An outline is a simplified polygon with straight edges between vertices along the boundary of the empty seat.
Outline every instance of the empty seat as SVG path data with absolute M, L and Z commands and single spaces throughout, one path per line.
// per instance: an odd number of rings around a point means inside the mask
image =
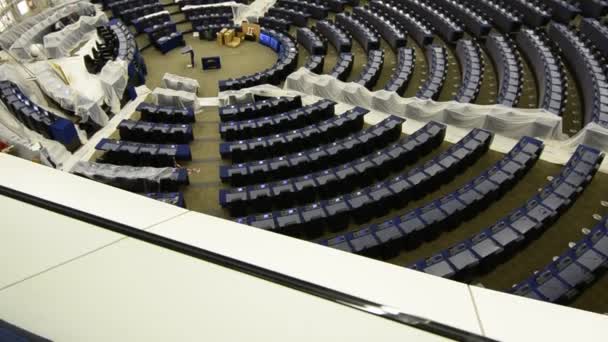
M 362 85 L 370 90 L 374 87 L 377 82 L 383 67 L 384 63 L 384 50 L 369 50 L 367 54 L 367 61 L 363 69 L 359 75 L 352 81 Z
M 498 88 L 497 103 L 510 107 L 515 107 L 518 103 L 521 97 L 523 80 L 523 66 L 518 52 L 513 43 L 508 37 L 496 32 L 492 32 L 487 37 L 485 45 L 488 53 L 494 62 L 495 69 L 498 79 Z
M 388 17 L 389 17 L 404 28 L 408 33 L 416 42 L 421 47 L 431 44 L 434 39 L 434 31 L 425 21 L 418 18 L 399 6 L 389 1 L 372 0 L 369 4 L 373 11 L 378 11 Z
M 451 43 L 455 42 L 462 37 L 464 33 L 463 29 L 459 23 L 452 19 L 452 17 L 436 6 L 434 2 L 425 2 L 417 0 L 406 0 L 402 1 L 390 0 L 388 2 L 402 9 L 406 9 L 410 10 L 421 18 L 425 18 L 437 31 L 436 33 L 447 42 Z
M 543 146 L 542 142 L 533 138 L 525 137 L 501 160 L 481 174 L 458 189 L 440 198 L 381 224 L 367 226 L 355 232 L 367 231 L 367 235 L 375 238 L 380 243 L 351 251 L 356 253 L 385 258 L 395 256 L 402 247 L 411 248 L 426 240 L 434 238 L 442 230 L 456 226 L 466 218 L 476 214 L 499 196 L 512 187 L 531 166 L 539 156 Z M 463 264 L 471 256 L 464 253 L 462 246 L 469 246 L 465 243 L 461 243 L 449 249 L 415 264 L 415 269 L 431 272 L 436 272 L 446 277 L 453 276 L 455 272 L 449 266 L 449 260 L 453 257 Z M 530 161 L 526 164 L 517 163 L 515 159 L 518 154 L 527 155 Z M 384 235 L 384 231 L 390 227 L 393 232 L 388 240 Z M 517 167 L 517 171 L 502 166 L 509 162 Z M 345 237 L 346 243 L 350 240 L 347 235 L 340 235 Z M 326 244 L 327 240 L 322 240 L 321 244 Z
M 397 49 L 405 46 L 407 41 L 407 32 L 395 25 L 391 18 L 382 16 L 367 6 L 363 7 L 355 7 L 353 10 L 354 15 L 373 25 L 380 34 L 393 50 L 397 50 Z
M 250 139 L 256 137 L 279 133 L 289 130 L 301 128 L 330 118 L 335 114 L 334 110 L 335 102 L 323 99 L 315 103 L 278 114 L 277 115 L 248 120 L 221 122 L 219 128 L 220 135 L 223 139 L 229 141 L 239 139 Z
M 350 37 L 338 26 L 334 22 L 330 20 L 321 20 L 316 23 L 316 28 L 318 32 L 334 46 L 339 53 L 346 53 L 351 51 L 352 46 L 352 42 Z
M 386 176 L 385 168 L 402 166 L 405 162 L 413 160 L 420 155 L 413 156 L 420 150 L 430 150 L 427 146 L 436 145 L 437 139 L 428 139 L 418 143 L 416 139 L 418 134 L 376 152 L 376 146 L 384 146 L 386 141 L 394 141 L 400 136 L 403 119 L 391 115 L 373 129 L 374 137 L 367 142 L 375 151 L 353 161 L 302 176 L 284 179 L 273 183 L 264 183 L 255 186 L 219 190 L 220 205 L 230 209 L 234 212 L 243 212 L 245 208 L 268 207 L 273 206 L 279 208 L 289 207 L 295 200 L 301 204 L 312 201 L 317 196 L 328 197 L 337 193 L 350 191 L 360 184 L 369 184 L 374 178 Z M 269 190 L 263 201 L 270 202 L 265 206 L 259 205 L 260 199 L 252 195 L 259 192 L 260 185 Z M 249 195 L 234 202 L 229 199 L 228 194 L 245 192 Z M 389 155 L 396 148 L 402 148 L 404 153 Z M 428 129 L 423 129 L 421 134 L 426 133 Z
M 117 127 L 119 131 L 121 139 L 139 142 L 166 143 L 186 144 L 193 140 L 193 130 L 191 124 L 179 124 L 155 123 L 144 121 L 122 120 Z
M 579 87 L 583 99 L 584 117 L 584 124 L 593 121 L 605 126 L 608 125 L 608 92 L 605 87 L 608 81 L 604 71 L 602 62 L 598 59 L 591 47 L 584 42 L 578 35 L 565 25 L 553 22 L 549 25 L 548 34 L 549 38 L 559 47 L 566 61 L 570 67 Z
M 338 141 L 315 148 L 300 152 L 271 159 L 220 167 L 220 177 L 223 182 L 228 182 L 235 186 L 258 183 L 298 176 L 322 170 L 352 161 L 362 157 L 376 149 L 384 148 L 399 137 L 393 131 L 387 130 L 385 125 L 381 122 Z M 442 139 L 446 127 L 432 122 L 427 125 L 428 134 L 423 134 L 417 139 L 429 140 L 434 143 Z M 391 146 L 387 154 L 398 164 L 404 161 L 406 154 L 406 149 L 398 146 Z M 302 186 L 309 182 L 302 178 Z
M 321 122 L 298 129 L 273 135 L 246 140 L 221 143 L 219 147 L 220 155 L 224 158 L 229 158 L 236 162 L 247 160 L 265 159 L 269 157 L 278 156 L 287 152 L 295 152 L 319 145 L 322 141 L 330 142 L 348 135 L 353 132 L 360 130 L 363 125 L 363 117 L 369 111 L 360 107 L 356 107 L 340 115 L 334 116 Z
M 595 275 L 603 272 L 608 264 L 608 217 L 604 217 L 591 231 L 587 232 L 583 238 L 576 243 L 571 243 L 568 249 L 559 256 L 554 258 L 548 265 L 528 278 L 514 285 L 510 291 L 511 293 L 529 298 L 551 302 L 565 302 L 571 299 L 595 279 Z
M 355 222 L 362 223 L 373 217 L 377 217 L 386 214 L 386 209 L 390 207 L 398 208 L 412 198 L 424 195 L 466 167 L 480 156 L 487 150 L 492 139 L 491 133 L 483 130 L 475 129 L 458 143 L 452 146 L 445 152 L 422 165 L 381 183 L 371 185 L 349 194 L 318 202 L 318 206 L 323 207 L 326 213 L 325 217 L 318 223 L 332 231 L 337 231 L 345 228 L 351 219 Z M 298 230 L 303 227 L 287 227 L 282 228 L 288 231 Z M 329 240 L 322 240 L 322 244 L 329 244 Z M 303 208 L 292 208 L 300 211 Z M 448 157 L 453 161 L 447 161 Z
M 331 76 L 342 81 L 346 81 L 352 69 L 354 62 L 354 55 L 349 52 L 347 53 L 340 53 L 334 67 L 330 72 L 330 76 Z
M 219 107 L 219 114 L 221 122 L 243 120 L 263 117 L 277 114 L 299 108 L 303 105 L 300 95 L 292 97 L 281 97 L 265 99 L 260 101 L 248 102 L 241 104 L 224 105 Z
M 397 57 L 397 65 L 384 89 L 388 91 L 394 91 L 401 95 L 404 92 L 408 85 L 414 70 L 415 64 L 415 51 L 411 48 L 399 48 L 396 53 Z
M 444 47 L 435 44 L 427 46 L 426 51 L 427 60 L 428 62 L 429 72 L 425 81 L 420 87 L 415 96 L 422 99 L 430 99 L 437 100 L 443 88 L 447 74 L 447 53 Z
M 336 15 L 336 24 L 342 27 L 344 30 L 349 32 L 352 36 L 363 48 L 367 52 L 379 49 L 380 45 L 380 38 L 378 34 L 364 23 L 353 16 L 344 12 Z
M 470 40 L 460 39 L 456 46 L 456 56 L 460 62 L 462 73 L 461 84 L 454 99 L 459 102 L 466 103 L 470 103 L 475 101 L 480 91 L 484 73 L 484 63 L 482 59 L 479 45 L 475 42 Z
M 434 256 L 417 262 L 410 266 L 414 269 L 444 277 L 463 279 L 475 269 L 482 267 L 494 267 L 497 262 L 503 261 L 519 246 L 536 237 L 564 212 L 575 200 L 592 178 L 603 159 L 604 155 L 600 151 L 584 145 L 579 146 L 566 165 L 562 168 L 561 172 L 536 195 L 496 223 L 470 238 L 460 242 L 456 246 L 467 246 L 470 258 L 469 262 L 458 264 L 446 259 L 447 250 L 441 251 Z M 443 264 L 440 271 L 433 267 L 440 258 Z
M 516 35 L 516 40 L 523 54 L 531 65 L 531 71 L 533 72 L 538 83 L 539 101 L 541 107 L 557 115 L 561 115 L 565 109 L 565 104 L 567 95 L 566 90 L 567 86 L 560 55 L 553 52 L 548 43 L 545 35 L 541 32 L 528 29 L 523 29 Z
M 136 110 L 141 113 L 141 120 L 152 122 L 173 123 L 191 123 L 195 121 L 193 109 L 189 108 L 182 108 L 161 106 L 148 103 L 140 103 Z

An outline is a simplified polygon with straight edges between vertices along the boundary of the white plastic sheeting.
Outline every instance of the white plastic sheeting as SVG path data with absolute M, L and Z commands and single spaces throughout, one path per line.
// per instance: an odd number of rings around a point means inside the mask
M 284 88 L 333 100 L 423 121 L 434 120 L 464 128 L 483 128 L 509 137 L 518 138 L 525 135 L 548 139 L 561 140 L 566 137 L 562 132 L 562 122 L 561 117 L 543 110 L 527 110 L 496 105 L 484 105 L 464 104 L 453 101 L 447 102 L 437 102 L 430 100 L 422 100 L 415 98 L 402 98 L 396 93 L 383 90 L 372 92 L 359 84 L 342 82 L 328 75 L 317 75 L 304 68 L 300 69 L 288 76 Z
M 96 27 L 101 25 L 107 23 L 108 19 L 104 12 L 100 12 L 93 16 L 83 16 L 76 22 L 63 28 L 62 30 L 56 32 L 50 33 L 43 37 L 44 47 L 49 58 L 58 58 L 68 56 L 73 49 L 83 42 L 95 37 L 96 31 Z
M 63 145 L 56 141 L 48 139 L 36 132 L 29 129 L 14 116 L 2 102 L 0 102 L 0 125 L 3 127 L 0 133 L 0 137 L 10 143 L 15 145 L 18 153 L 23 150 L 25 158 L 31 159 L 32 153 L 38 153 L 41 161 L 47 165 L 55 167 L 62 164 L 71 154 Z M 33 102 L 42 107 L 49 107 L 43 95 L 33 81 L 26 81 L 26 74 L 14 65 L 8 64 L 0 65 L 0 79 L 10 81 L 17 85 L 24 94 Z
M 28 66 L 36 73 L 38 83 L 41 89 L 51 98 L 59 104 L 62 108 L 75 113 L 81 120 L 84 123 L 90 119 L 98 125 L 104 127 L 108 121 L 108 117 L 101 107 L 100 104 L 84 95 L 72 87 L 64 83 L 57 73 L 48 62 L 39 62 Z
M 270 7 L 271 7 L 275 4 L 277 0 L 256 0 L 249 5 L 245 10 L 240 11 L 237 17 L 235 14 L 235 23 L 240 23 L 246 20 L 250 22 L 257 22 L 259 17 L 263 17 Z
M 160 182 L 161 179 L 169 177 L 174 173 L 174 169 L 169 167 L 160 168 L 150 167 L 139 167 L 105 164 L 85 161 L 81 161 L 76 163 L 70 171 L 72 173 L 77 173 L 93 179 L 106 177 L 111 178 L 136 179 L 143 178 Z
M 161 81 L 161 87 L 175 90 L 188 92 L 192 93 L 197 94 L 200 86 L 199 82 L 197 80 L 177 75 L 169 73 L 165 73 Z
M 580 144 L 584 144 L 592 146 L 602 150 L 608 152 L 608 128 L 602 126 L 596 123 L 589 123 L 580 131 L 572 137 L 560 143 L 563 147 L 567 147 L 573 150 Z
M 192 93 L 170 89 L 162 88 L 155 88 L 150 95 L 151 100 L 150 102 L 161 106 L 165 106 L 183 108 L 192 108 L 196 112 L 199 108 L 199 104 L 198 99 L 196 95 Z
M 51 33 L 52 28 L 60 19 L 72 14 L 94 16 L 96 12 L 94 5 L 88 2 L 82 1 L 71 3 L 58 6 L 49 11 L 45 11 L 40 14 L 35 16 L 37 19 L 35 24 L 23 32 L 16 39 L 9 50 L 18 58 L 24 61 L 30 61 L 34 58 L 30 47 L 33 45 L 42 44 L 44 35 Z
M 110 108 L 113 113 L 118 113 L 121 107 L 120 102 L 128 83 L 128 64 L 125 60 L 118 60 L 112 61 L 108 61 L 101 71 L 99 76 L 105 96 L 106 103 Z

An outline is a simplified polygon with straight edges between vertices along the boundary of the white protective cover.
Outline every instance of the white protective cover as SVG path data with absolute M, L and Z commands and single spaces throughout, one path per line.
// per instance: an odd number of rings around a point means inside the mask
M 513 138 L 518 138 L 525 135 L 548 139 L 561 140 L 567 138 L 562 132 L 562 121 L 561 117 L 541 109 L 533 109 L 529 110 L 496 105 L 479 105 L 458 103 L 454 101 L 446 102 L 437 102 L 430 100 L 423 100 L 416 98 L 403 98 L 396 93 L 383 90 L 372 92 L 361 85 L 352 82 L 346 83 L 328 75 L 317 75 L 305 68 L 301 68 L 288 76 L 284 88 L 337 101 L 359 106 L 422 121 L 434 120 L 464 128 L 483 128 Z
M 184 91 L 179 91 L 171 89 L 163 88 L 155 88 L 150 95 L 151 99 L 150 102 L 158 105 L 163 106 L 183 108 L 192 108 L 195 112 L 199 110 L 199 106 L 197 95 L 192 93 Z
M 32 153 L 40 153 L 39 159 L 47 165 L 54 167 L 59 166 L 72 155 L 63 145 L 56 141 L 46 138 L 40 134 L 29 129 L 15 117 L 0 100 L 0 123 L 3 127 L 0 137 L 17 146 L 17 152 L 24 151 L 23 157 L 30 159 Z M 40 106 L 48 108 L 48 104 L 43 95 L 33 81 L 25 81 L 26 75 L 14 65 L 8 64 L 0 65 L 0 80 L 8 80 L 16 84 L 25 95 L 34 103 Z
M 127 61 L 118 59 L 114 61 L 108 61 L 101 71 L 99 76 L 105 96 L 106 103 L 110 108 L 113 113 L 118 113 L 120 110 L 120 101 L 128 83 L 128 65 Z
M 98 125 L 102 127 L 106 125 L 109 119 L 107 115 L 100 106 L 100 104 L 84 95 L 76 89 L 64 83 L 57 73 L 48 62 L 38 62 L 29 66 L 37 75 L 38 84 L 45 94 L 55 101 L 64 109 L 73 112 L 80 117 L 82 122 L 86 122 L 90 119 Z
M 45 11 L 40 14 L 35 16 L 37 19 L 35 24 L 29 28 L 18 37 L 16 39 L 8 51 L 13 53 L 15 57 L 25 62 L 35 59 L 31 52 L 30 45 L 41 44 L 45 35 L 50 33 L 51 28 L 62 18 L 74 13 L 77 13 L 82 16 L 94 16 L 96 12 L 94 5 L 88 2 L 80 1 L 79 2 L 63 4 L 54 8 L 50 11 Z
M 138 167 L 118 165 L 98 163 L 86 161 L 78 161 L 70 171 L 72 173 L 78 173 L 86 176 L 91 179 L 106 178 L 116 178 L 118 177 L 126 179 L 146 179 L 158 182 L 163 178 L 165 178 L 173 174 L 174 169 L 169 167 L 160 168 L 150 167 Z
M 104 24 L 108 22 L 108 19 L 104 12 L 100 12 L 93 16 L 83 16 L 76 22 L 63 28 L 62 30 L 48 34 L 43 37 L 44 47 L 49 58 L 57 58 L 69 56 L 71 51 L 83 42 L 95 37 L 96 27 Z
M 199 82 L 197 80 L 177 75 L 169 73 L 165 73 L 161 81 L 161 87 L 175 90 L 179 91 L 183 91 L 192 93 L 197 94 L 200 86 Z
M 592 122 L 586 125 L 582 130 L 572 137 L 560 143 L 562 146 L 573 150 L 580 144 L 585 144 L 597 148 L 606 152 L 608 152 L 608 128 L 602 126 L 596 123 Z

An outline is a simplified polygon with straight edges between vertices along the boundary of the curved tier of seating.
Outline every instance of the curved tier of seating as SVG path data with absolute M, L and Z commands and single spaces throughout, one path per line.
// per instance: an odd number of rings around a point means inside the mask
M 183 11 L 186 20 L 191 22 L 193 24 L 193 28 L 199 25 L 211 23 L 223 23 L 225 18 L 233 18 L 233 11 L 231 6 L 221 5 L 216 6 L 204 7 L 193 7 L 185 8 Z
M 228 182 L 234 186 L 248 185 L 299 176 L 343 164 L 364 156 L 372 151 L 369 141 L 375 141 L 375 148 L 385 148 L 389 143 L 386 139 L 378 139 L 378 133 L 385 134 L 385 130 L 377 124 L 350 135 L 346 138 L 321 146 L 300 152 L 269 159 L 246 163 L 220 166 L 220 179 L 224 182 Z M 396 146 L 391 153 L 398 154 L 404 153 L 402 149 Z
M 342 81 L 346 81 L 349 75 L 352 70 L 354 62 L 354 54 L 349 52 L 347 53 L 340 53 L 337 60 L 335 65 L 329 74 L 331 76 Z
M 551 10 L 552 14 L 552 19 L 558 22 L 564 23 L 568 23 L 581 13 L 580 9 L 575 5 L 567 0 L 540 0 L 547 8 Z
M 529 1 L 530 0 L 510 0 L 506 3 L 510 7 L 518 12 L 521 16 L 523 23 L 528 26 L 532 28 L 536 28 L 544 26 L 550 21 L 551 17 L 551 13 L 549 9 L 545 7 L 542 3 Z
M 143 121 L 137 121 L 126 119 L 121 121 L 117 127 L 120 135 L 121 139 L 130 141 L 156 143 L 167 143 L 186 144 L 193 140 L 193 129 L 191 124 L 180 124 L 158 123 Z
M 604 154 L 597 150 L 580 144 L 576 151 L 558 175 L 540 191 L 519 208 L 514 210 L 509 214 L 481 232 L 431 257 L 418 261 L 410 267 L 424 272 L 443 277 L 464 279 L 476 269 L 495 265 L 502 260 L 504 260 L 520 246 L 535 238 L 564 212 L 576 199 L 593 177 L 603 159 Z
M 409 196 L 402 183 L 409 177 L 417 178 L 409 185 L 413 187 L 425 182 L 422 178 L 434 178 L 437 172 L 433 170 L 433 175 L 421 174 L 423 168 L 418 168 L 413 171 L 385 182 L 377 183 L 352 193 L 300 207 L 258 215 L 252 215 L 240 218 L 235 221 L 259 228 L 292 235 L 297 234 L 304 234 L 312 237 L 317 236 L 322 232 L 324 227 L 328 227 L 331 231 L 335 231 L 343 229 L 351 218 L 356 222 L 368 221 L 371 217 L 385 215 L 389 208 L 400 201 L 399 197 Z M 433 136 L 433 142 L 423 148 L 432 148 L 440 143 L 445 128 L 441 125 L 432 127 L 433 132 L 438 132 L 441 136 Z M 433 162 L 425 163 L 424 169 L 437 168 Z M 454 170 L 460 162 L 454 162 L 444 170 Z M 472 153 L 465 158 L 475 158 Z M 469 151 L 473 153 L 481 152 L 477 147 L 475 152 Z M 440 182 L 437 177 L 432 182 Z M 423 192 L 425 189 L 417 189 Z
M 443 87 L 447 74 L 447 53 L 445 47 L 434 44 L 426 47 L 426 54 L 429 67 L 429 73 L 424 83 L 420 87 L 415 96 L 422 99 L 430 99 L 437 100 Z
M 183 168 L 171 168 L 167 167 L 163 168 L 124 166 L 81 161 L 77 163 L 71 171 L 73 174 L 129 191 L 136 192 L 172 192 L 177 191 L 181 186 L 189 185 L 188 171 Z
M 394 25 L 392 20 L 387 17 L 383 17 L 369 7 L 365 6 L 363 7 L 355 7 L 353 10 L 354 15 L 371 24 L 380 34 L 393 50 L 397 50 L 397 49 L 405 46 L 407 42 L 407 33 L 401 28 Z
M 168 11 L 165 10 L 136 18 L 132 20 L 132 24 L 135 28 L 137 33 L 143 33 L 146 28 L 151 27 L 155 25 L 161 24 L 171 20 L 171 17 Z
M 43 137 L 54 140 L 65 146 L 68 150 L 73 152 L 81 146 L 81 142 L 78 136 L 75 125 L 69 120 L 61 117 L 56 114 L 37 105 L 30 100 L 21 90 L 17 85 L 10 81 L 4 80 L 0 80 L 0 99 L 15 118 L 28 128 L 42 135 Z
M 332 231 L 337 231 L 345 228 L 351 217 L 355 222 L 366 221 L 372 217 L 385 215 L 391 207 L 400 207 L 413 196 L 422 196 L 425 192 L 438 185 L 476 159 L 486 151 L 492 136 L 489 132 L 476 129 L 458 143 L 439 156 L 421 166 L 385 181 L 350 194 L 319 202 L 302 207 L 271 213 L 240 218 L 236 221 L 260 228 L 292 234 L 301 233 L 311 236 L 319 235 L 326 226 Z M 320 241 L 327 245 L 335 239 Z M 288 218 L 284 218 L 286 213 L 290 214 Z M 469 148 L 463 147 L 468 144 Z
M 397 56 L 397 65 L 389 80 L 385 85 L 384 90 L 396 92 L 401 95 L 405 90 L 408 85 L 414 70 L 415 64 L 415 49 L 403 47 L 398 49 L 396 54 Z
M 384 64 L 384 50 L 369 50 L 367 54 L 367 61 L 362 71 L 353 82 L 357 83 L 371 90 L 374 87 L 378 80 Z
M 147 103 L 140 103 L 136 109 L 137 111 L 141 113 L 141 120 L 156 123 L 169 123 L 182 124 L 195 122 L 195 117 L 193 109 L 171 107 L 158 105 Z
M 608 56 L 608 28 L 606 25 L 595 19 L 583 18 L 580 23 L 579 29 L 581 34 L 593 44 L 604 56 Z
M 107 26 L 100 26 L 96 28 L 98 37 L 101 38 L 101 43 L 96 41 L 96 46 L 92 48 L 91 52 L 92 56 L 88 54 L 83 56 L 83 60 L 88 73 L 93 74 L 98 74 L 106 64 L 109 61 L 117 59 L 118 47 L 118 39 L 113 30 L 112 30 Z
M 516 41 L 520 47 L 520 50 L 528 61 L 534 74 L 538 84 L 539 102 L 541 107 L 555 114 L 560 115 L 564 112 L 567 95 L 567 85 L 559 54 L 553 53 L 543 33 L 529 29 L 522 29 L 516 36 Z
M 583 16 L 587 17 L 598 18 L 602 17 L 608 13 L 608 2 L 605 0 L 586 0 L 584 1 L 579 1 L 578 4 L 580 7 Z
M 305 68 L 316 74 L 322 74 L 324 66 L 325 59 L 325 55 L 309 55 L 303 66 Z
M 348 13 L 344 12 L 336 15 L 335 19 L 337 24 L 350 33 L 355 40 L 359 43 L 366 52 L 379 49 L 380 45 L 380 38 L 377 32 L 375 32 L 372 28 L 365 25 L 366 24 Z
M 161 202 L 177 206 L 182 208 L 186 208 L 186 205 L 183 193 L 181 192 L 153 192 L 149 193 L 144 193 L 143 195 Z
M 305 12 L 310 13 L 311 17 L 318 20 L 321 20 L 327 17 L 329 10 L 325 5 L 309 2 L 292 0 L 279 0 L 275 3 L 280 7 L 293 9 Z
M 288 75 L 294 71 L 297 66 L 298 56 L 298 51 L 296 43 L 292 37 L 287 34 L 270 29 L 263 29 L 260 34 L 260 44 L 273 48 L 278 55 L 278 61 L 270 68 L 252 75 L 244 76 L 235 79 L 219 80 L 218 85 L 220 91 L 232 90 L 236 90 L 266 83 L 276 85 L 286 79 Z
M 325 55 L 327 51 L 327 47 L 325 42 L 321 39 L 317 33 L 311 29 L 307 27 L 302 27 L 297 29 L 296 39 L 298 43 L 302 45 L 309 53 L 311 55 Z
M 335 113 L 334 108 L 336 103 L 330 100 L 323 99 L 307 106 L 294 109 L 272 116 L 268 116 L 256 119 L 237 121 L 221 122 L 219 128 L 220 136 L 226 141 L 249 139 L 256 137 L 280 133 L 290 130 L 301 128 L 333 117 Z
M 224 0 L 174 0 L 174 2 L 178 4 L 180 8 L 180 10 L 185 10 L 192 7 L 203 5 L 208 5 L 221 3 L 226 1 Z M 237 0 L 234 2 L 239 3 L 246 3 L 246 1 L 244 0 Z M 215 6 L 210 6 L 206 8 L 214 7 Z
M 462 73 L 462 82 L 458 90 L 454 99 L 459 102 L 464 103 L 471 103 L 476 100 L 481 88 L 484 72 L 484 63 L 482 59 L 479 45 L 474 41 L 466 39 L 460 39 L 456 45 L 455 54 L 460 62 Z
M 109 139 L 101 139 L 96 146 L 96 150 L 104 152 L 102 156 L 96 160 L 98 162 L 119 165 L 164 167 L 176 165 L 176 161 L 187 161 L 192 159 L 190 147 L 186 144 L 155 144 Z
M 186 45 L 182 32 L 177 31 L 177 27 L 175 23 L 169 22 L 154 28 L 150 28 L 148 34 L 153 46 L 155 46 L 161 53 L 165 54 L 170 51 L 178 47 Z
M 333 238 L 320 241 L 321 244 L 351 252 L 374 257 L 389 258 L 397 255 L 402 248 L 413 249 L 424 241 L 434 239 L 442 230 L 454 227 L 468 218 L 474 215 L 508 190 L 529 170 L 538 158 L 543 146 L 542 141 L 525 137 L 500 161 L 460 188 L 425 205 L 412 210 L 405 214 L 378 224 L 373 224 L 354 231 Z
M 395 6 L 412 11 L 421 18 L 425 18 L 436 30 L 438 35 L 445 41 L 449 43 L 454 43 L 463 36 L 464 31 L 459 23 L 454 20 L 442 10 L 435 6 L 435 3 L 425 3 L 419 0 L 387 0 Z
M 151 14 L 156 13 L 163 10 L 163 6 L 159 2 L 154 3 L 149 3 L 134 7 L 130 6 L 126 9 L 120 13 L 119 17 L 128 24 L 132 24 L 132 21 L 143 16 Z
M 280 31 L 287 32 L 289 31 L 290 27 L 293 23 L 291 19 L 280 17 L 274 17 L 268 14 L 265 15 L 265 16 L 258 18 L 258 24 L 263 27 Z
M 439 0 L 438 5 L 442 7 L 445 13 L 453 13 L 453 15 L 458 17 L 466 27 L 467 31 L 477 38 L 485 37 L 489 33 L 492 28 L 491 24 L 483 15 L 473 8 L 465 6 L 456 0 Z
M 219 116 L 221 122 L 236 121 L 259 118 L 272 115 L 278 114 L 302 107 L 301 95 L 298 95 L 293 97 L 281 97 L 259 100 L 261 101 L 248 102 L 241 104 L 236 104 L 221 106 L 219 108 Z
M 293 24 L 299 27 L 307 27 L 308 19 L 312 17 L 309 13 L 301 10 L 297 10 L 288 8 L 278 7 L 271 7 L 267 13 L 271 16 L 277 18 L 281 18 L 287 20 L 292 20 Z
M 564 57 L 571 69 L 574 77 L 577 81 L 583 99 L 584 115 L 584 123 L 594 121 L 604 125 L 608 125 L 608 82 L 602 65 L 600 61 L 593 52 L 582 40 L 579 36 L 566 26 L 562 24 L 553 23 L 549 24 L 548 37 L 558 45 Z
M 333 45 L 338 53 L 346 53 L 351 51 L 352 47 L 352 41 L 350 37 L 338 26 L 334 22 L 330 20 L 323 20 L 317 22 L 315 26 L 317 31 L 328 40 L 331 45 Z
M 273 183 L 263 183 L 247 187 L 225 189 L 219 190 L 219 198 L 221 206 L 229 209 L 233 216 L 242 215 L 247 211 L 268 211 L 274 206 L 278 208 L 287 208 L 295 202 L 302 204 L 311 202 L 317 197 L 326 198 L 352 190 L 357 187 L 370 184 L 376 176 L 386 175 L 387 171 L 382 169 L 401 160 L 389 158 L 387 153 L 392 149 L 388 147 L 376 152 L 372 152 L 357 160 L 298 177 L 287 178 Z M 401 124 L 406 120 L 392 116 L 379 123 L 372 132 L 374 136 L 367 143 L 366 150 L 374 150 L 398 139 L 401 133 Z M 403 146 L 407 141 L 411 144 L 416 142 L 403 140 L 399 146 Z M 409 156 L 404 154 L 403 159 Z
M 187 20 L 191 23 L 193 32 L 199 32 L 199 39 L 203 39 L 212 40 L 216 39 L 216 33 L 220 31 L 223 28 L 229 28 L 234 26 L 233 19 L 233 14 L 232 7 L 228 6 L 212 6 L 214 7 L 192 8 L 188 8 L 183 11 Z
M 405 10 L 389 2 L 385 2 L 378 0 L 371 0 L 369 5 L 373 11 L 376 11 L 382 15 L 390 18 L 398 24 L 401 25 L 419 46 L 423 47 L 432 43 L 434 39 L 434 32 L 431 27 L 426 24 L 426 22 L 409 13 Z
M 526 279 L 513 286 L 509 293 L 533 299 L 551 302 L 567 302 L 579 294 L 581 289 L 593 282 L 597 275 L 603 274 L 608 266 L 608 216 L 603 218 L 590 231 L 583 229 L 584 237 L 575 243 L 571 242 L 566 251 L 552 260 L 549 264 Z
M 326 226 L 330 231 L 338 231 L 344 229 L 352 218 L 354 222 L 359 223 L 365 222 L 375 216 L 379 217 L 387 214 L 391 207 L 399 208 L 412 198 L 423 195 L 446 181 L 473 162 L 487 150 L 492 139 L 491 133 L 476 128 L 471 133 L 437 157 L 419 166 L 400 175 L 370 186 L 349 194 L 318 202 L 302 207 L 289 209 L 283 211 L 245 217 L 236 220 L 255 227 L 291 234 L 302 233 L 311 236 L 318 236 Z M 344 241 L 344 236 L 321 241 L 318 243 L 338 248 L 334 243 L 340 241 Z M 284 217 L 284 213 L 289 213 L 289 218 Z
M 116 59 L 126 61 L 128 64 L 128 70 L 129 82 L 128 87 L 141 85 L 145 83 L 145 77 L 147 73 L 145 62 L 139 52 L 136 41 L 130 29 L 122 22 L 116 19 L 113 19 L 108 22 L 107 26 L 111 29 L 116 37 Z
M 512 41 L 507 37 L 499 33 L 493 32 L 487 36 L 485 45 L 488 53 L 494 64 L 494 69 L 498 78 L 498 88 L 497 103 L 510 107 L 515 107 L 518 103 L 521 96 L 523 84 L 523 67 L 517 50 Z
M 369 112 L 368 110 L 360 107 L 356 107 L 344 113 L 318 123 L 295 130 L 274 135 L 246 140 L 241 140 L 233 142 L 225 142 L 220 144 L 219 149 L 222 158 L 230 158 L 234 162 L 239 162 L 247 160 L 254 160 L 268 158 L 282 155 L 286 152 L 296 152 L 316 146 L 322 142 L 330 142 L 344 137 L 353 132 L 360 130 L 363 125 L 363 116 Z
M 509 33 L 517 31 L 522 25 L 522 20 L 519 13 L 510 9 L 508 9 L 504 6 L 491 0 L 464 0 L 464 3 L 471 7 L 476 8 L 487 15 L 485 17 L 493 23 L 493 27 L 504 33 Z

